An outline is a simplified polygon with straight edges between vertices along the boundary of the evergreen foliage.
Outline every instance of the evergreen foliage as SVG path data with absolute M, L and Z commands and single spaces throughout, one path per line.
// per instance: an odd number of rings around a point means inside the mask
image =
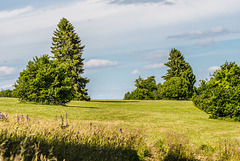
M 169 55 L 168 62 L 164 64 L 170 68 L 167 70 L 167 74 L 165 76 L 161 77 L 166 80 L 166 82 L 170 81 L 169 83 L 165 83 L 165 86 L 171 84 L 170 82 L 174 83 L 177 82 L 178 82 L 179 85 L 184 86 L 183 91 L 179 91 L 178 94 L 178 98 L 175 94 L 172 98 L 172 99 L 176 98 L 178 99 L 181 98 L 188 99 L 186 98 L 191 98 L 193 93 L 194 84 L 196 81 L 195 76 L 193 73 L 191 66 L 185 61 L 183 56 L 180 51 L 176 49 L 172 49 Z M 170 96 L 174 89 L 169 89 L 164 91 L 168 92 L 167 91 L 171 92 L 168 94 L 166 93 L 164 94 Z M 172 78 L 174 77 L 179 77 L 178 81 L 175 80 L 178 78 Z M 187 91 L 186 88 L 186 84 L 187 86 Z M 176 88 L 179 89 L 179 87 Z M 175 81 L 172 80 L 174 79 Z
M 37 57 L 32 60 L 34 61 L 29 61 L 26 69 L 21 72 L 19 77 L 15 84 L 14 94 L 22 101 L 27 101 L 40 103 L 47 104 L 58 104 L 63 105 L 72 100 L 74 96 L 74 91 L 70 77 L 66 76 L 68 73 L 69 68 L 67 65 L 56 60 L 50 60 L 50 57 L 48 55 L 44 55 L 39 58 Z
M 228 117 L 234 120 L 240 121 L 240 66 L 239 66 L 234 62 L 229 62 L 231 63 L 226 62 L 226 63 L 222 65 L 220 69 L 215 71 L 212 75 L 209 81 L 206 81 L 202 80 L 201 83 L 193 97 L 193 101 L 196 106 L 202 110 L 206 112 L 211 114 L 211 118 L 215 118 Z
M 52 51 L 50 51 L 54 54 L 54 58 L 58 60 L 60 62 L 65 64 L 69 66 L 69 70 L 68 73 L 71 77 L 72 84 L 75 91 L 75 96 L 74 94 L 75 99 L 80 100 L 90 100 L 90 97 L 88 96 L 87 89 L 85 89 L 86 85 L 89 81 L 87 78 L 84 78 L 80 75 L 84 73 L 83 64 L 82 53 L 85 46 L 81 46 L 81 41 L 78 35 L 75 33 L 73 25 L 65 18 L 62 18 L 58 25 L 58 27 L 55 32 L 54 30 L 54 35 L 52 38 L 52 48 L 51 46 Z

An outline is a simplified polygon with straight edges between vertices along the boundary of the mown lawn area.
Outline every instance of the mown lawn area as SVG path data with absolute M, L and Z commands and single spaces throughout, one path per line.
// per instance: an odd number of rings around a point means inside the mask
M 208 115 L 195 107 L 191 101 L 169 101 L 165 100 L 151 101 L 134 101 L 112 100 L 93 100 L 89 102 L 85 102 L 73 101 L 65 106 L 43 105 L 28 103 L 22 103 L 17 100 L 19 99 L 11 98 L 0 98 L 0 112 L 6 113 L 12 116 L 22 115 L 26 116 L 27 114 L 32 118 L 44 120 L 53 120 L 57 117 L 60 118 L 60 115 L 65 116 L 67 112 L 69 122 L 77 122 L 94 123 L 100 125 L 104 125 L 121 128 L 124 130 L 138 129 L 144 134 L 148 143 L 153 144 L 160 138 L 164 136 L 168 132 L 177 132 L 183 134 L 189 138 L 190 138 L 191 142 L 197 146 L 221 139 L 240 139 L 240 122 L 233 122 L 209 119 Z

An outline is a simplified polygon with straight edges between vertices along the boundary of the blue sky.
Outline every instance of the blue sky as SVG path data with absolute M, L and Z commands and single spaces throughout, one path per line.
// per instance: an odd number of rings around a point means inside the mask
M 12 86 L 17 79 L 19 74 L 33 57 L 45 54 L 51 55 L 50 49 L 53 33 L 62 17 L 67 18 L 73 25 L 76 31 L 82 40 L 82 44 L 86 46 L 82 56 L 85 58 L 85 72 L 83 76 L 89 78 L 91 82 L 86 86 L 89 91 L 89 95 L 94 99 L 122 99 L 125 93 L 134 89 L 134 81 L 140 76 L 144 78 L 154 75 L 157 81 L 163 83 L 162 76 L 166 74 L 168 68 L 163 65 L 168 61 L 168 55 L 171 48 L 175 48 L 181 51 L 187 61 L 192 67 L 197 80 L 209 78 L 209 74 L 218 68 L 227 61 L 234 61 L 240 66 L 240 0 L 234 0 L 134 0 L 34 0 L 12 0 L 10 1 L 0 0 L 0 89 L 12 88 Z M 194 85 L 198 86 L 198 82 Z

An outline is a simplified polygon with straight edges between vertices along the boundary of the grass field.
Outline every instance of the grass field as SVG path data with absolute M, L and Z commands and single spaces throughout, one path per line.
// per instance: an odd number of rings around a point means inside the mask
M 187 137 L 194 146 L 199 147 L 202 145 L 213 145 L 226 139 L 229 140 L 240 140 L 240 122 L 231 122 L 220 120 L 209 119 L 207 114 L 195 107 L 191 101 L 168 101 L 164 100 L 156 101 L 137 101 L 107 100 L 93 100 L 89 102 L 83 102 L 73 101 L 65 106 L 57 106 L 41 105 L 30 103 L 20 103 L 17 99 L 11 98 L 0 98 L 0 110 L 2 113 L 6 113 L 10 116 L 24 115 L 24 116 L 28 114 L 30 118 L 53 121 L 62 114 L 64 117 L 67 112 L 68 120 L 70 125 L 79 122 L 88 124 L 91 123 L 107 126 L 111 128 L 121 128 L 125 131 L 137 130 L 141 132 L 145 137 L 148 145 L 155 145 L 159 139 L 165 137 L 170 132 L 176 132 Z

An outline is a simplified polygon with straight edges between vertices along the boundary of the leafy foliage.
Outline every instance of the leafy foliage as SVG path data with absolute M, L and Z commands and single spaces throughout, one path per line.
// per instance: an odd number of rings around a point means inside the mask
M 211 118 L 228 117 L 232 119 L 240 121 L 240 66 L 239 66 L 234 62 L 229 62 L 231 63 L 226 62 L 226 63 L 222 65 L 220 69 L 215 71 L 212 75 L 212 76 L 208 82 L 204 81 L 202 81 L 195 94 L 193 97 L 194 104 L 199 108 L 208 113 L 211 113 Z
M 143 100 L 154 99 L 154 91 L 158 90 L 157 89 L 156 81 L 154 76 L 151 76 L 146 79 L 142 79 L 140 76 L 139 78 L 135 80 L 135 85 L 137 88 L 133 91 L 131 93 L 129 92 L 126 93 L 124 97 L 125 100 L 130 99 L 139 100 Z
M 89 81 L 87 78 L 84 78 L 80 75 L 84 73 L 83 65 L 82 52 L 85 46 L 81 46 L 81 41 L 78 35 L 75 33 L 73 25 L 66 19 L 62 18 L 58 25 L 58 30 L 57 28 L 55 32 L 54 30 L 54 35 L 52 38 L 52 48 L 51 46 L 52 51 L 50 51 L 54 54 L 54 58 L 58 60 L 59 62 L 64 63 L 69 66 L 69 71 L 67 72 L 71 75 L 71 79 L 73 87 L 75 91 L 75 95 L 74 95 L 77 100 L 90 100 L 90 97 L 88 96 L 87 89 L 85 89 L 86 85 Z
M 50 57 L 48 55 L 44 55 L 39 58 L 37 57 L 32 60 L 34 61 L 29 61 L 26 69 L 21 72 L 20 76 L 14 86 L 15 86 L 14 92 L 17 97 L 22 101 L 26 101 L 42 103 L 47 104 L 60 104 L 62 105 L 68 102 L 72 99 L 74 95 L 74 91 L 70 77 L 68 77 L 69 73 L 68 72 L 69 68 L 66 64 L 58 62 L 57 60 L 50 60 Z
M 188 90 L 189 84 L 189 82 L 185 79 L 181 77 L 171 77 L 171 78 L 163 83 L 161 90 L 161 96 L 165 99 L 185 100 L 190 97 L 190 94 Z
M 1 90 L 0 93 L 0 97 L 14 97 L 12 91 L 13 90 L 7 89 L 5 90 Z

